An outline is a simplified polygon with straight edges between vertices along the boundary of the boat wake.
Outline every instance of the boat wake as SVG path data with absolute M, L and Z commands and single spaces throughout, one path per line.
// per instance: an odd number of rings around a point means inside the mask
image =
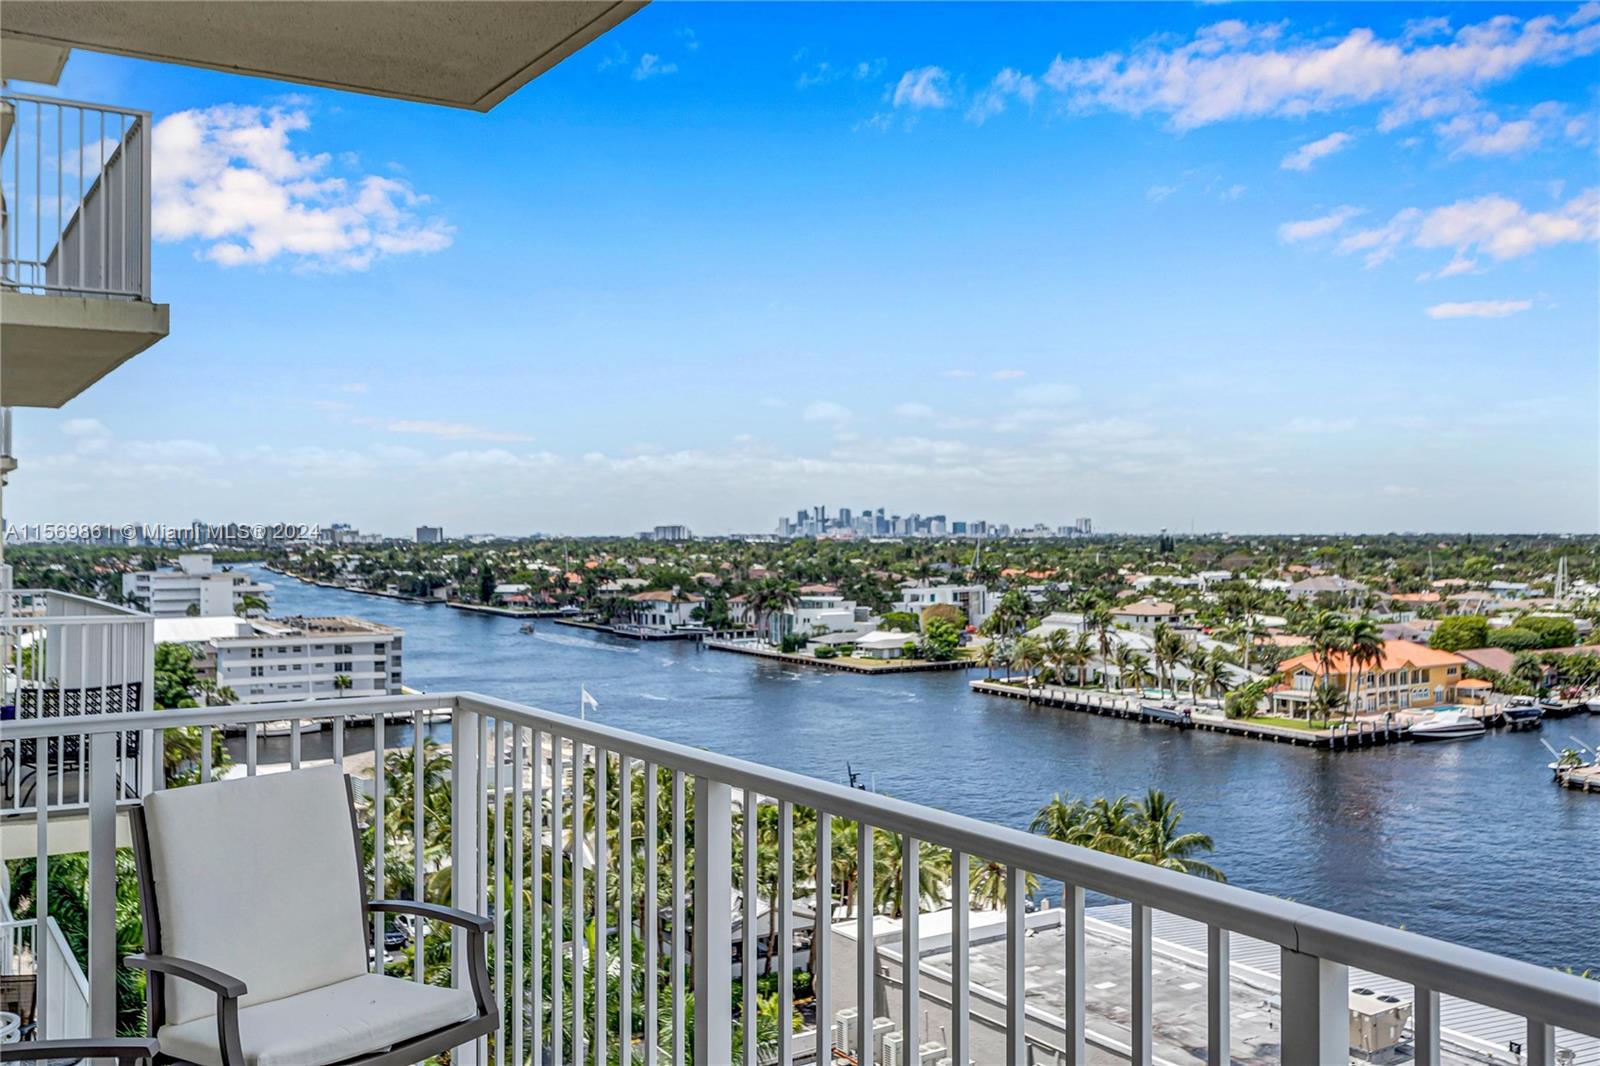
M 671 697 L 649 693 L 638 693 L 640 698 L 651 701 L 663 702 L 667 702 L 671 701 Z
M 637 655 L 641 649 L 615 646 L 597 641 L 564 635 L 535 633 L 533 638 L 539 641 L 570 647 L 628 655 Z

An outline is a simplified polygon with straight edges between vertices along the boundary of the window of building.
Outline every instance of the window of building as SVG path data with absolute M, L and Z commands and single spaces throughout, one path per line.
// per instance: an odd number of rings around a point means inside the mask
M 250 677 L 260 677 L 264 676 L 264 666 L 250 666 Z
M 253 647 L 249 649 L 249 656 L 253 659 L 258 659 L 264 657 L 264 649 L 259 647 Z
M 347 661 L 333 663 L 335 673 L 342 673 L 347 674 L 353 672 L 353 662 Z

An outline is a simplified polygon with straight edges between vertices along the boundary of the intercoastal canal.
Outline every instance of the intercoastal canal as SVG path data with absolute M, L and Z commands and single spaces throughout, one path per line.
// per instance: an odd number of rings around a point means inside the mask
M 403 627 L 405 682 L 425 691 L 474 690 L 576 715 L 581 685 L 600 701 L 596 721 L 842 782 L 848 763 L 877 791 L 1022 828 L 1052 792 L 1140 796 L 1148 785 L 1166 790 L 1185 810 L 1184 828 L 1207 832 L 1218 843 L 1214 860 L 1237 885 L 1543 964 L 1600 969 L 1600 798 L 1553 785 L 1540 735 L 1560 749 L 1574 736 L 1600 747 L 1600 715 L 1547 723 L 1541 733 L 1497 732 L 1480 741 L 1441 745 L 1395 744 L 1343 754 L 1054 710 L 971 692 L 963 672 L 861 676 L 709 651 L 687 642 L 644 643 L 538 622 L 530 635 L 513 619 L 338 591 L 251 568 L 273 587 L 273 614 L 349 614 Z

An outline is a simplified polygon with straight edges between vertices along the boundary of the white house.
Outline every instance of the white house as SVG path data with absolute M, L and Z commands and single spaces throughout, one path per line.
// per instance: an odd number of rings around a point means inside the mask
M 1141 600 L 1137 602 L 1122 605 L 1112 609 L 1113 620 L 1117 625 L 1126 626 L 1140 632 L 1152 632 L 1159 624 L 1182 625 L 1193 621 L 1195 612 L 1180 608 L 1167 601 Z
M 802 588 L 794 606 L 786 609 L 772 612 L 767 621 L 768 639 L 777 641 L 787 634 L 796 633 L 808 636 L 816 634 L 864 631 L 871 628 L 872 620 L 870 609 L 858 605 L 835 591 L 821 591 L 825 586 L 807 586 Z
M 257 583 L 249 575 L 226 569 L 218 570 L 213 565 L 213 556 L 203 553 L 188 553 L 179 555 L 176 569 L 135 572 L 123 575 L 122 588 L 124 596 L 141 604 L 147 612 L 158 618 L 171 617 L 216 616 L 233 614 L 242 606 L 246 595 L 266 599 L 270 594 L 270 586 Z
M 402 629 L 349 617 L 291 617 L 279 619 L 247 619 L 227 615 L 207 617 L 159 618 L 154 622 L 156 643 L 183 643 L 195 650 L 197 676 L 233 690 L 241 704 L 398 694 L 402 692 Z
M 702 604 L 704 597 L 690 593 L 683 593 L 678 590 L 658 590 L 639 593 L 629 597 L 632 604 L 629 614 L 630 623 L 637 626 L 666 630 L 699 624 L 698 620 L 692 617 L 692 612 Z
M 903 657 L 905 643 L 917 641 L 915 635 L 902 632 L 875 630 L 859 636 L 855 642 L 855 654 L 862 657 L 882 659 L 890 659 Z
M 890 610 L 911 613 L 920 617 L 923 610 L 938 603 L 957 607 L 966 615 L 969 625 L 980 626 L 990 613 L 993 594 L 983 585 L 938 584 L 922 581 L 905 583 L 901 588 L 900 599 Z

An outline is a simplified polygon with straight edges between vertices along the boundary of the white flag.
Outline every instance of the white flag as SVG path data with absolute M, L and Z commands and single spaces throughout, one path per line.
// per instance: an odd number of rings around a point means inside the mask
M 580 711 L 581 715 L 586 713 L 590 708 L 598 709 L 598 702 L 584 687 L 580 687 L 581 696 L 580 703 Z

